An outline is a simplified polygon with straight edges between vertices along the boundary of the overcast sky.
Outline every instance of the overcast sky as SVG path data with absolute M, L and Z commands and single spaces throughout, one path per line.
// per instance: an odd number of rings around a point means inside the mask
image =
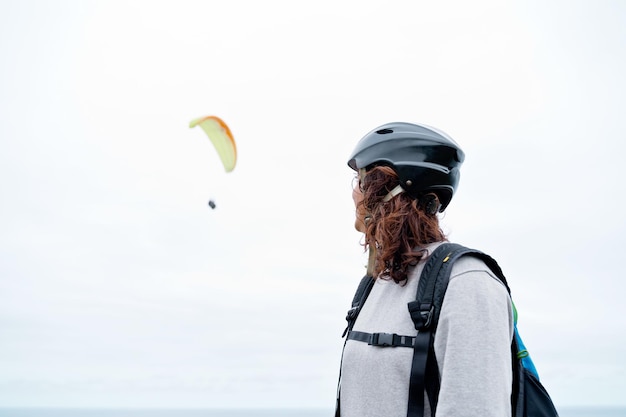
M 353 228 L 352 175 L 345 162 L 356 142 L 371 129 L 389 121 L 423 122 L 449 133 L 466 152 L 460 188 L 441 222 L 450 239 L 494 255 L 508 277 L 520 315 L 520 329 L 545 384 L 557 405 L 626 405 L 626 333 L 623 271 L 626 201 L 624 179 L 626 84 L 626 3 L 619 1 L 314 1 L 0 1 L 0 406 L 134 406 L 171 407 L 304 406 L 333 408 L 345 315 L 365 264 L 359 235 Z M 189 120 L 213 113 L 228 122 L 238 144 L 239 158 L 235 171 L 226 175 L 210 143 L 199 129 L 188 129 Z M 213 197 L 217 209 L 206 206 Z

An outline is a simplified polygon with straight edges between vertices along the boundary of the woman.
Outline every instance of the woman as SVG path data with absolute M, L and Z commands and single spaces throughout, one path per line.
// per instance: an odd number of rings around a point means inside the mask
M 414 300 L 419 276 L 430 253 L 447 239 L 440 227 L 437 215 L 448 206 L 457 187 L 464 154 L 457 144 L 444 133 L 427 126 L 405 123 L 390 123 L 372 130 L 357 145 L 347 164 L 357 172 L 353 196 L 356 208 L 355 228 L 365 234 L 364 246 L 371 252 L 368 271 L 375 279 L 374 285 L 354 324 L 353 330 L 364 334 L 381 332 L 409 336 L 417 334 L 406 305 Z M 435 334 L 434 347 L 439 372 L 440 386 L 436 410 L 432 410 L 427 399 L 424 403 L 424 415 L 442 417 L 505 417 L 511 415 L 511 399 L 512 375 L 510 350 L 513 333 L 513 315 L 511 302 L 507 290 L 482 261 L 471 257 L 462 257 L 453 267 Z M 411 347 L 379 347 L 348 338 L 343 351 L 338 407 L 341 417 L 407 417 L 409 382 L 413 352 Z

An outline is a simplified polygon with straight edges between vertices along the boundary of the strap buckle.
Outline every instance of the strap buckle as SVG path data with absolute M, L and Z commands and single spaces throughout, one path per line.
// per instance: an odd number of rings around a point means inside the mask
M 342 334 L 342 338 L 345 337 L 348 332 L 352 327 L 357 316 L 359 311 L 360 306 L 355 306 L 348 310 L 346 317 L 346 321 L 349 323 L 345 329 Z
M 434 314 L 434 306 L 429 303 L 419 305 L 416 300 L 408 303 L 408 309 L 415 326 L 416 330 L 420 331 L 426 329 L 431 325 Z
M 369 342 L 368 345 L 384 347 L 394 346 L 394 336 L 398 336 L 396 334 L 384 333 L 373 333 Z
M 384 333 L 370 333 L 350 330 L 348 333 L 347 339 L 366 343 L 371 346 L 380 347 L 415 347 L 416 336 L 405 336 L 396 334 Z
M 356 317 L 359 310 L 359 307 L 358 306 L 354 307 L 353 307 L 347 311 L 346 320 L 349 322 L 353 321 L 355 317 Z

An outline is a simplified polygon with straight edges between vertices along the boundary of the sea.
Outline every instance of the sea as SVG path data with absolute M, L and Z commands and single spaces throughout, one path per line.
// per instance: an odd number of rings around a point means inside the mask
M 0 417 L 334 417 L 334 411 L 327 409 L 193 409 L 110 409 L 48 408 L 0 408 Z M 593 407 L 565 407 L 558 410 L 560 417 L 626 417 L 626 408 Z

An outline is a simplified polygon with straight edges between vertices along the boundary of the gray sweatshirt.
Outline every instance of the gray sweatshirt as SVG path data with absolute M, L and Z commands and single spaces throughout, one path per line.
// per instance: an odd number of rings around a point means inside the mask
M 513 335 L 513 317 L 511 301 L 506 289 L 481 260 L 470 257 L 462 257 L 453 266 L 449 284 L 443 303 L 434 341 L 434 347 L 440 373 L 441 383 L 436 417 L 511 417 L 510 399 L 512 382 L 510 347 Z M 340 388 L 342 417 L 405 417 L 407 412 L 409 379 L 414 349 L 402 347 L 378 347 L 348 339 L 343 353 Z M 417 333 L 408 312 L 407 303 L 415 299 L 417 284 L 426 259 L 422 260 L 409 275 L 407 283 L 402 286 L 390 280 L 377 279 L 352 329 L 370 333 L 381 332 L 413 336 Z M 425 416 L 432 415 L 426 398 Z M 435 244 L 428 247 L 431 252 L 439 245 Z

